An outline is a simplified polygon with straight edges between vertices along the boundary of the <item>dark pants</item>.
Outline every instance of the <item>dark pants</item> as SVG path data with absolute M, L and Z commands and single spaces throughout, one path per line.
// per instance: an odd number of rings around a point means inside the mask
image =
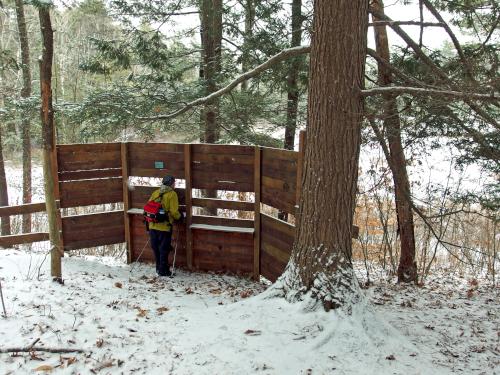
M 156 270 L 159 276 L 170 276 L 170 272 L 168 264 L 168 255 L 172 248 L 171 246 L 172 232 L 154 230 L 150 230 L 149 233 L 151 245 L 155 256 L 156 262 Z

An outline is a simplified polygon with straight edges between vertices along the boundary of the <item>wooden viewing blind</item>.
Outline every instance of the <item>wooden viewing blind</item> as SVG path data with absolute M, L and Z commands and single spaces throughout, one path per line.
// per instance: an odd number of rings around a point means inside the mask
M 181 209 L 187 213 L 185 223 L 175 225 L 172 245 L 177 249 L 176 265 L 195 270 L 238 273 L 256 278 L 262 275 L 273 282 L 282 273 L 289 259 L 295 233 L 295 226 L 269 215 L 270 208 L 284 213 L 295 214 L 300 195 L 300 183 L 305 143 L 305 133 L 301 132 L 299 152 L 254 146 L 190 144 L 146 143 L 133 142 L 66 145 L 57 145 L 55 159 L 58 172 L 57 187 L 61 209 L 104 204 L 104 212 L 61 216 L 60 221 L 64 250 L 71 250 L 126 242 L 128 262 L 154 260 L 142 218 L 142 207 L 156 188 L 140 182 L 145 178 L 161 178 L 169 173 L 185 183 L 176 189 Z M 249 201 L 193 197 L 193 192 L 202 189 L 247 193 L 254 199 Z M 0 246 L 10 246 L 14 244 L 48 239 L 48 233 L 34 233 L 0 238 Z M 22 208 L 0 207 L 0 216 L 31 212 L 44 209 L 39 203 Z M 196 209 L 228 210 L 235 215 L 229 217 L 200 215 Z M 251 212 L 252 219 L 240 219 L 240 212 Z

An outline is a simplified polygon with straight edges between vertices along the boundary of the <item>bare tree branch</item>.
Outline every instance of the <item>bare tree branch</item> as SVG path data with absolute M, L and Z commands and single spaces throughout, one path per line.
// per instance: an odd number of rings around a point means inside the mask
M 429 58 L 409 35 L 397 25 L 393 24 L 388 25 L 412 48 L 415 53 L 441 80 L 449 85 L 454 90 L 459 90 L 454 82 L 449 78 L 447 74 L 443 71 Z M 470 99 L 464 97 L 464 102 L 486 121 L 497 129 L 500 129 L 500 125 L 495 118 L 485 111 Z M 373 8 L 374 7 L 370 7 L 370 12 L 378 18 L 385 21 L 393 21 L 389 17 Z
M 409 25 L 413 26 L 430 27 L 444 27 L 445 25 L 441 23 L 430 22 L 414 21 L 375 21 L 370 23 L 367 25 L 372 27 L 376 26 L 380 26 L 401 25 Z
M 461 60 L 465 67 L 467 75 L 470 80 L 475 82 L 474 76 L 472 72 L 472 69 L 464 53 L 458 40 L 449 26 L 442 17 L 440 13 L 436 9 L 430 2 L 429 0 L 421 0 L 425 5 L 428 9 L 439 22 L 442 23 L 444 28 L 450 37 L 457 52 Z
M 395 86 L 388 86 L 386 87 L 379 87 L 363 90 L 361 90 L 361 94 L 365 97 L 381 94 L 398 94 L 407 93 L 417 95 L 426 95 L 446 97 L 456 97 L 464 99 L 470 99 L 486 101 L 498 102 L 500 99 L 498 94 L 487 94 L 464 92 L 460 91 L 444 90 L 427 88 Z
M 310 46 L 300 46 L 283 50 L 255 68 L 242 74 L 233 80 L 230 84 L 207 96 L 200 98 L 186 104 L 187 105 L 176 111 L 166 114 L 161 114 L 156 116 L 142 117 L 143 116 L 137 118 L 145 121 L 164 120 L 171 119 L 186 112 L 193 107 L 201 105 L 213 100 L 231 91 L 241 83 L 257 75 L 278 63 L 287 59 L 293 57 L 310 52 Z

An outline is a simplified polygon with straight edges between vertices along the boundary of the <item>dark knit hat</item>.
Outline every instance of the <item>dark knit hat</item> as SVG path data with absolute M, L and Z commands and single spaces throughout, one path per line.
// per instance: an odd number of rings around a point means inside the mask
M 171 175 L 167 175 L 163 178 L 162 183 L 162 184 L 168 186 L 172 186 L 174 184 L 175 180 L 175 178 Z

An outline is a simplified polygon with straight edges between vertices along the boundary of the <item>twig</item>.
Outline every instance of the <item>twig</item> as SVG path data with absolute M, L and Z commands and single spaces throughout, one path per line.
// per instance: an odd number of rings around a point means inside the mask
M 2 289 L 1 282 L 0 280 L 0 295 L 2 303 L 3 309 L 4 314 L 3 312 L 3 314 L 4 318 L 7 318 L 7 315 L 4 301 Z
M 30 351 L 39 340 L 40 342 L 40 338 L 37 338 L 37 339 L 33 341 L 33 342 L 28 348 Z
M 83 353 L 84 351 L 83 349 L 79 349 L 73 348 L 75 349 L 67 348 L 54 348 L 34 347 L 33 344 L 29 346 L 22 348 L 10 348 L 0 349 L 0 353 L 22 352 L 29 352 L 34 351 L 34 352 L 38 351 L 42 352 L 59 353 L 67 353 L 76 352 Z

